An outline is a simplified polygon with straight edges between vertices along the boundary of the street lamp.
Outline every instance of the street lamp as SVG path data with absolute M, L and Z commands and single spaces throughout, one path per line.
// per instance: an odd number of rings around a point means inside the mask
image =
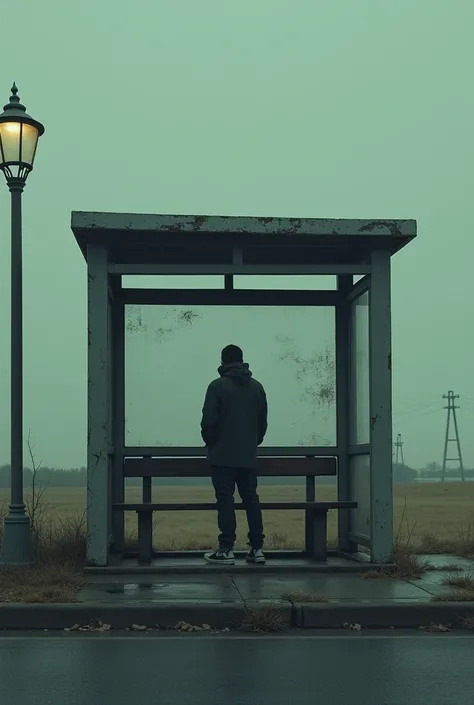
M 11 195 L 11 497 L 8 514 L 5 518 L 4 524 L 3 541 L 0 553 L 0 564 L 19 565 L 32 564 L 33 558 L 30 524 L 30 520 L 26 512 L 23 494 L 23 363 L 22 282 L 22 230 L 21 197 L 28 174 L 32 170 L 38 139 L 44 132 L 44 126 L 29 116 L 17 95 L 18 90 L 14 82 L 11 92 L 9 103 L 4 106 L 4 112 L 0 114 L 0 169 L 4 172 Z

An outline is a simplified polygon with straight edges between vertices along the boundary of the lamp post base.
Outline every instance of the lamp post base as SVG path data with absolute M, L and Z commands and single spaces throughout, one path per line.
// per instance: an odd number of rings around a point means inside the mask
M 33 565 L 34 561 L 31 534 L 30 518 L 23 512 L 16 512 L 11 506 L 9 514 L 5 517 L 3 531 L 3 537 L 0 555 L 0 565 L 21 566 Z

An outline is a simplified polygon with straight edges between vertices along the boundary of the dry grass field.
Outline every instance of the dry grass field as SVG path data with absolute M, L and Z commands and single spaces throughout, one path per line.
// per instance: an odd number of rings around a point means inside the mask
M 425 483 L 395 486 L 395 528 L 397 536 L 402 542 L 409 538 L 414 548 L 440 550 L 443 545 L 463 539 L 464 544 L 474 545 L 474 482 L 461 483 Z M 217 534 L 215 512 L 168 512 L 157 516 L 155 520 L 154 539 L 155 546 L 160 549 L 197 549 L 214 547 Z M 302 511 L 266 511 L 264 515 L 267 548 L 299 548 L 303 547 L 304 516 Z M 83 514 L 85 507 L 85 490 L 78 488 L 50 488 L 45 491 L 43 499 L 50 521 L 54 523 L 70 516 Z M 153 501 L 213 501 L 212 487 L 154 487 L 153 492 Z M 304 500 L 304 486 L 265 486 L 260 488 L 260 497 L 264 500 Z M 244 547 L 246 543 L 245 515 L 238 511 L 238 547 Z M 336 512 L 330 512 L 328 532 L 329 543 L 334 543 L 337 537 Z M 317 490 L 317 498 L 323 500 L 335 498 L 336 487 L 321 486 Z M 136 536 L 136 513 L 127 513 L 126 518 L 127 535 L 131 537 Z M 140 501 L 140 488 L 127 488 L 126 501 Z M 8 490 L 0 489 L 0 514 L 5 513 L 8 503 Z

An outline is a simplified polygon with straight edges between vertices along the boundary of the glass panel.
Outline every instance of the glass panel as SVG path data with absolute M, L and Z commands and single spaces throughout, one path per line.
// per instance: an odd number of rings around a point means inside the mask
M 358 508 L 351 511 L 351 530 L 370 538 L 370 455 L 354 455 L 349 458 L 350 482 L 352 490 L 352 500 L 358 502 Z
M 234 287 L 237 289 L 261 289 L 294 290 L 337 290 L 337 277 L 333 275 L 240 275 L 234 277 Z
M 335 341 L 334 309 L 330 307 L 197 307 L 142 306 L 128 305 L 126 309 L 125 349 L 126 353 L 126 445 L 202 446 L 200 427 L 202 405 L 207 385 L 217 374 L 221 349 L 232 342 L 241 346 L 255 376 L 266 388 L 269 405 L 269 430 L 264 444 L 272 446 L 335 445 L 336 430 L 334 349 Z
M 370 415 L 369 392 L 369 296 L 367 291 L 353 302 L 351 316 L 351 331 L 352 335 L 351 354 L 351 402 L 350 406 L 351 414 L 350 424 L 351 428 L 351 445 L 370 443 Z
M 20 141 L 21 143 L 21 160 L 29 165 L 33 164 L 35 149 L 38 137 L 38 132 L 36 128 L 30 125 L 24 124 L 21 133 L 21 123 L 17 122 L 9 122 L 5 123 L 0 123 L 0 133 L 4 162 L 18 162 L 20 159 Z
M 38 138 L 38 132 L 36 128 L 27 124 L 23 124 L 22 139 L 21 158 L 22 162 L 26 163 L 32 166 L 35 155 L 35 151 Z
M 224 289 L 224 275 L 213 275 L 209 276 L 195 275 L 191 276 L 185 275 L 168 276 L 148 275 L 124 275 L 122 278 L 122 288 L 157 289 Z
M 17 122 L 8 122 L 6 123 L 0 123 L 0 134 L 2 146 L 3 158 L 4 162 L 19 162 L 20 134 L 21 124 Z

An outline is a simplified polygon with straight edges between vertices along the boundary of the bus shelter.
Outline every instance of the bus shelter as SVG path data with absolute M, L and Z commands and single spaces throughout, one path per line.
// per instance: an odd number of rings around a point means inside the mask
M 338 515 L 338 549 L 342 554 L 356 553 L 361 545 L 369 550 L 372 563 L 389 562 L 393 547 L 391 364 L 391 257 L 416 236 L 416 220 L 357 220 L 339 219 L 155 215 L 93 212 L 73 212 L 71 227 L 87 266 L 88 306 L 87 554 L 89 565 L 107 566 L 111 552 L 124 550 L 124 516 L 111 511 L 112 502 L 124 502 L 124 459 L 143 456 L 176 458 L 204 456 L 203 446 L 167 445 L 135 445 L 126 443 L 125 420 L 125 317 L 126 306 L 277 307 L 284 313 L 286 307 L 331 307 L 334 313 L 336 443 L 329 445 L 264 445 L 259 449 L 262 456 L 332 456 L 337 458 L 337 499 L 357 501 L 357 508 Z M 192 277 L 219 276 L 220 288 L 124 287 L 124 279 L 130 275 L 166 278 L 181 275 Z M 234 285 L 239 276 L 256 276 L 260 280 L 297 275 L 305 282 L 324 277 L 336 284 L 325 288 L 239 288 Z

